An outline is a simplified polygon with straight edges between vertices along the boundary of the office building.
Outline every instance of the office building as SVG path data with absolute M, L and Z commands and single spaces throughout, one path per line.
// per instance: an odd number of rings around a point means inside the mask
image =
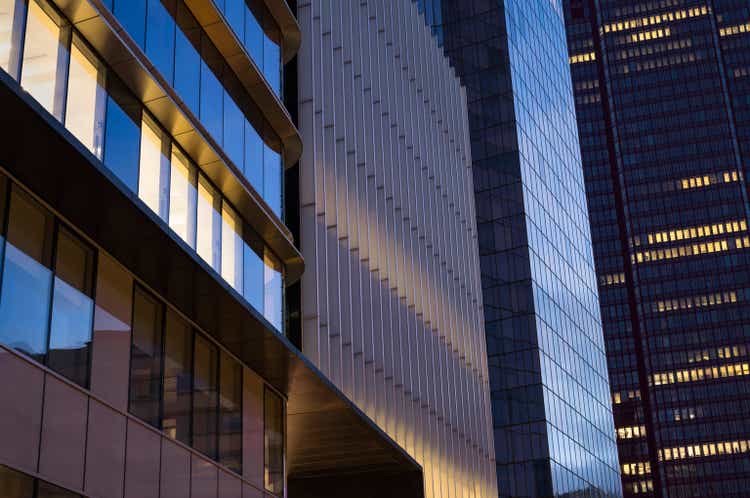
M 300 278 L 305 265 L 285 222 L 284 174 L 301 157 L 302 140 L 283 101 L 283 63 L 295 57 L 302 34 L 290 7 L 280 0 L 0 0 L 0 327 L 0 495 L 7 498 L 130 497 L 254 498 L 335 495 L 353 481 L 363 490 L 358 496 L 423 496 L 423 472 L 418 463 L 303 355 L 285 335 L 284 290 Z M 439 398 L 454 408 L 485 406 L 467 401 L 484 393 L 468 376 L 465 385 L 452 387 L 466 398 Z M 452 317 L 474 326 L 482 319 L 465 298 L 454 302 L 467 308 Z M 452 472 L 477 471 L 479 459 L 466 459 Z M 454 190 L 455 202 L 468 206 L 468 190 Z M 478 496 L 476 482 L 466 478 L 466 496 Z M 471 434 L 483 435 L 479 417 L 471 418 Z M 467 246 L 464 272 L 471 277 L 471 248 Z M 472 228 L 468 210 L 454 223 Z M 443 445 L 460 439 L 453 432 L 444 431 Z M 477 354 L 482 346 L 478 340 L 463 355 Z M 443 386 L 435 379 L 428 379 L 425 390 Z M 319 490 L 304 485 L 314 474 Z M 466 444 L 455 451 L 480 452 Z M 448 149 L 448 137 L 434 137 Z
M 465 91 L 412 2 L 384 0 L 348 1 L 299 1 L 297 9 L 303 39 L 298 58 L 299 83 L 298 100 L 300 130 L 305 145 L 299 169 L 301 247 L 308 269 L 301 281 L 301 350 L 365 413 L 422 467 L 425 497 L 497 497 L 472 179 L 472 170 Z M 360 496 L 363 487 L 355 482 L 346 496 Z M 309 489 L 316 481 L 312 475 L 306 484 Z
M 569 69 L 563 11 L 560 2 L 517 0 L 418 0 L 430 26 L 467 90 L 483 292 L 499 494 L 504 497 L 591 496 L 621 496 L 619 476 L 596 280 Z
M 745 497 L 750 487 L 750 424 L 746 416 L 750 409 L 748 343 L 750 328 L 748 197 L 745 168 L 750 150 L 749 106 L 750 12 L 747 2 L 729 0 L 705 1 L 671 0 L 640 2 L 614 0 L 565 0 L 569 50 L 588 199 L 622 477 L 625 496 L 684 497 Z

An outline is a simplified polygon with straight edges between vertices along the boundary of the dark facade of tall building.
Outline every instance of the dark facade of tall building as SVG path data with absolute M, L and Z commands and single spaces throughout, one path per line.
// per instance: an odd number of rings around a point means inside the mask
M 750 5 L 742 0 L 565 0 L 569 50 L 588 200 L 624 492 L 626 496 L 689 497 L 746 497 L 750 486 L 750 382 L 750 344 L 750 276 L 747 169 L 750 151 Z
M 467 89 L 483 291 L 499 493 L 501 497 L 617 496 L 621 494 L 594 265 L 567 53 L 562 4 L 550 1 L 506 0 L 422 0 L 417 2 Z

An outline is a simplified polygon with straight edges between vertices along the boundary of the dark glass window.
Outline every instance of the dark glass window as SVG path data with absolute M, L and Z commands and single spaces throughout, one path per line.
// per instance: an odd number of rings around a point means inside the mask
M 281 216 L 282 188 L 281 180 L 282 170 L 281 155 L 266 145 L 264 145 L 264 153 L 263 196 L 276 215 Z
M 140 147 L 140 134 L 141 112 L 140 105 L 118 81 L 111 77 L 108 82 L 108 91 L 109 95 L 107 100 L 104 163 L 110 170 L 134 192 L 138 190 L 138 171 Z
M 217 143 L 223 143 L 222 129 L 223 99 L 224 91 L 222 85 L 205 60 L 202 60 L 200 66 L 201 70 L 200 75 L 200 120 Z
M 47 337 L 52 279 L 52 273 L 50 269 L 51 257 L 53 220 L 49 213 L 27 195 L 14 187 L 11 193 L 8 224 L 7 243 L 5 253 L 0 304 L 0 341 L 33 357 L 39 361 L 43 361 L 47 348 Z
M 219 439 L 219 462 L 238 473 L 242 474 L 242 369 L 241 364 L 222 351 L 220 358 L 220 408 Z
M 16 471 L 4 466 L 0 465 L 0 495 L 4 498 L 33 498 L 34 488 L 34 478 Z
M 264 35 L 262 27 L 255 16 L 249 12 L 245 17 L 245 34 L 244 32 L 245 45 L 251 57 L 259 68 L 263 70 L 263 53 Z
M 224 126 L 223 130 L 224 144 L 223 148 L 226 153 L 232 162 L 241 170 L 243 166 L 244 144 L 244 124 L 246 120 L 240 109 L 228 93 L 224 93 Z
M 266 490 L 275 494 L 283 494 L 284 486 L 284 409 L 282 399 L 277 395 L 268 389 L 265 389 L 264 404 L 264 481 Z
M 201 58 L 195 46 L 199 46 L 200 30 L 182 2 L 178 5 L 177 16 L 180 29 L 176 29 L 175 48 L 174 89 L 194 114 L 199 116 L 200 88 L 200 78 Z
M 244 175 L 259 194 L 264 195 L 263 188 L 263 156 L 264 144 L 260 136 L 254 127 L 249 122 L 245 122 L 245 144 L 244 167 Z
M 193 448 L 216 460 L 217 454 L 218 397 L 218 351 L 215 345 L 200 335 L 196 335 L 194 342 L 194 370 L 193 403 Z
M 94 250 L 64 228 L 58 230 L 53 297 L 48 357 L 47 361 L 49 366 L 69 379 L 83 386 L 88 385 L 88 378 L 93 320 L 94 303 L 92 298 L 93 284 Z
M 165 343 L 163 395 L 164 409 L 162 424 L 162 429 L 170 437 L 189 445 L 191 440 L 192 382 L 192 374 L 193 330 L 187 323 L 170 310 L 167 314 L 167 319 Z
M 136 288 L 134 295 L 131 356 L 130 391 L 130 412 L 155 427 L 160 427 L 160 416 L 162 353 L 162 325 L 163 313 L 162 304 L 157 301 L 140 288 Z
M 175 21 L 160 0 L 148 0 L 148 11 L 146 35 L 146 54 L 167 82 L 172 84 L 173 80 L 174 59 L 175 55 Z
M 146 25 L 146 13 L 147 11 L 146 0 L 114 0 L 114 14 L 125 29 L 141 48 L 144 48 Z

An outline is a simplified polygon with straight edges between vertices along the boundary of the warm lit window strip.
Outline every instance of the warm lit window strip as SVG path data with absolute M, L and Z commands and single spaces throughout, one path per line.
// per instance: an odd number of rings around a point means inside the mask
M 742 177 L 740 173 L 735 170 L 715 174 L 711 174 L 686 178 L 681 179 L 677 181 L 677 185 L 678 189 L 686 190 L 690 189 L 706 187 L 712 185 L 723 183 L 730 183 L 739 181 Z
M 643 475 L 650 474 L 651 472 L 650 462 L 647 461 L 643 462 L 626 463 L 621 465 L 622 474 L 627 476 L 632 475 Z
M 747 349 L 745 345 L 737 345 L 735 346 L 725 346 L 703 350 L 691 351 L 687 352 L 687 359 L 688 363 L 696 363 L 718 359 L 729 359 L 747 356 Z
M 682 53 L 649 60 L 641 60 L 629 64 L 625 64 L 617 67 L 615 72 L 618 74 L 628 74 L 632 72 L 637 72 L 663 68 L 682 64 L 691 63 L 702 59 L 700 52 L 696 57 L 696 53 Z
M 731 364 L 719 366 L 687 369 L 654 374 L 650 380 L 656 386 L 700 381 L 745 376 L 750 375 L 750 364 L 746 363 Z
M 648 493 L 653 492 L 654 488 L 653 487 L 653 481 L 650 479 L 646 480 L 641 480 L 628 484 L 633 494 L 637 494 Z
M 569 57 L 570 64 L 573 64 L 585 62 L 591 62 L 596 60 L 596 56 L 595 52 L 588 52 L 590 53 L 579 54 L 573 55 Z
M 641 398 L 640 390 L 631 390 L 629 391 L 620 391 L 614 392 L 612 396 L 614 404 L 620 404 L 624 402 L 635 400 L 640 400 Z
M 708 307 L 737 302 L 737 293 L 733 292 L 713 293 L 711 294 L 656 301 L 651 304 L 652 311 L 661 313 L 696 308 Z
M 739 237 L 735 239 L 725 239 L 714 241 L 662 249 L 648 250 L 635 252 L 631 257 L 632 263 L 646 263 L 656 261 L 674 259 L 676 258 L 723 252 L 734 249 L 739 249 L 750 248 L 750 237 Z
M 750 441 L 744 440 L 736 440 L 734 441 L 729 441 L 705 443 L 661 449 L 658 450 L 658 457 L 660 461 L 682 460 L 686 459 L 721 455 L 746 454 L 750 449 Z
M 599 285 L 602 286 L 619 285 L 625 283 L 625 273 L 617 273 L 613 274 L 600 275 L 599 279 Z
M 734 233 L 747 230 L 747 220 L 733 220 L 722 223 L 690 227 L 679 229 L 649 233 L 643 236 L 635 236 L 632 241 L 635 246 L 658 244 L 713 236 Z
M 629 439 L 645 437 L 646 433 L 646 429 L 644 425 L 638 426 L 632 426 L 617 428 L 617 437 L 620 439 Z
M 651 26 L 673 21 L 686 19 L 709 14 L 709 9 L 706 5 L 688 9 L 684 9 L 658 15 L 610 23 L 603 26 L 604 33 L 617 32 L 640 28 L 640 27 Z
M 719 29 L 719 34 L 723 37 L 727 36 L 731 36 L 739 34 L 742 34 L 750 32 L 750 23 L 745 23 L 737 25 L 724 27 Z
M 634 33 L 628 36 L 627 39 L 629 42 L 634 43 L 653 40 L 668 37 L 671 35 L 671 31 L 668 27 L 663 29 L 657 29 L 648 31 L 644 31 L 639 33 Z

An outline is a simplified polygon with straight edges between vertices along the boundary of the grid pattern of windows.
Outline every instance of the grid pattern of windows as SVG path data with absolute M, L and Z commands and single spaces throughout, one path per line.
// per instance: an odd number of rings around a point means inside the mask
M 556 2 L 442 0 L 442 33 L 445 49 L 467 88 L 486 324 L 495 431 L 498 485 L 501 496 L 619 496 L 620 487 L 604 349 L 583 178 L 579 154 L 562 9 Z M 592 60 L 592 48 L 580 46 L 572 62 Z
M 750 82 L 743 71 L 750 59 L 750 8 L 745 0 L 657 0 L 565 0 L 565 7 L 570 55 L 586 45 L 597 57 L 569 67 L 573 77 L 597 273 L 602 281 L 614 274 L 623 274 L 622 284 L 600 286 L 600 297 L 617 427 L 646 427 L 641 438 L 617 438 L 621 462 L 641 462 L 650 470 L 648 480 L 635 468 L 622 466 L 625 496 L 688 497 L 744 497 L 750 485 L 750 471 L 742 457 L 750 429 L 746 419 L 748 368 L 745 357 L 749 319 L 746 295 L 750 272 L 746 170 L 750 140 Z
M 12 38 L 11 49 L 21 51 L 17 67 L 7 69 L 9 73 L 20 77 L 20 83 L 47 111 L 51 113 L 155 213 L 162 219 L 221 276 L 277 329 L 282 329 L 282 279 L 280 262 L 177 145 L 115 76 L 110 72 L 60 14 L 44 0 L 29 0 L 26 24 L 15 19 L 25 8 L 24 2 L 12 3 L 14 19 L 11 23 L 6 16 L 0 17 L 0 31 L 20 23 L 24 37 Z M 256 160 L 280 171 L 278 155 L 262 153 L 264 149 L 271 150 L 257 138 Z

